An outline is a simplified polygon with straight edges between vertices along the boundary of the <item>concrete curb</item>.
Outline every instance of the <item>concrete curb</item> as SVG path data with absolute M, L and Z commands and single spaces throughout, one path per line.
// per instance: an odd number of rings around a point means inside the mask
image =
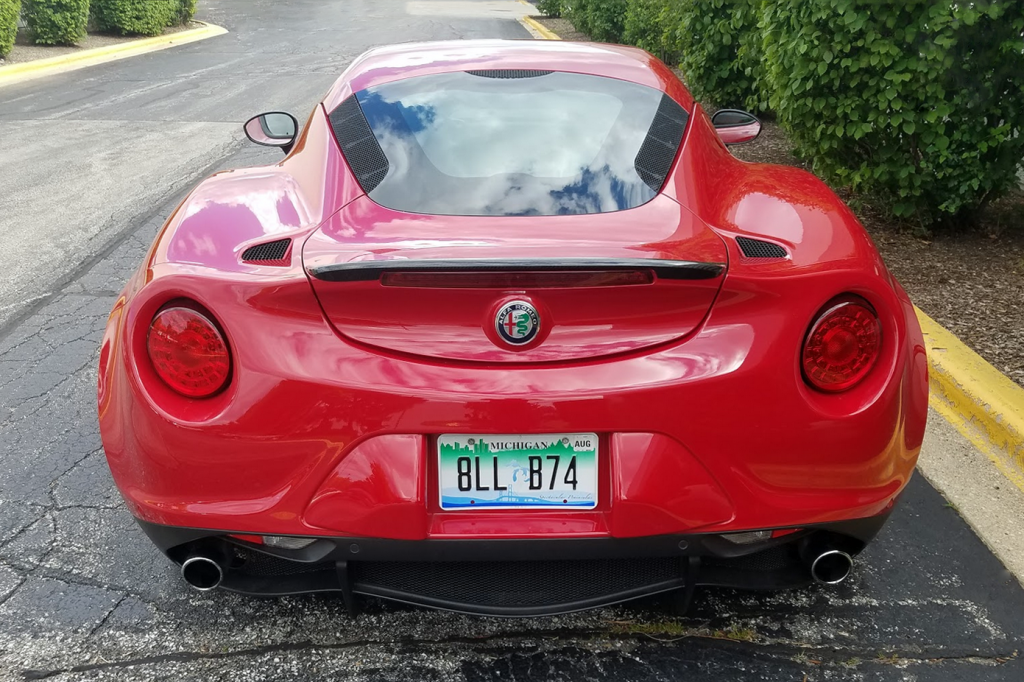
M 929 366 L 929 404 L 994 463 L 997 469 L 1024 492 L 1024 390 L 969 348 L 954 335 L 915 307 L 924 334 Z M 558 40 L 562 39 L 528 15 L 521 20 L 528 30 L 546 39 Z
M 138 55 L 189 43 L 228 33 L 227 29 L 214 25 L 205 23 L 200 28 L 164 35 L 141 39 L 54 57 L 0 67 L 0 87 L 19 82 Z
M 930 405 L 990 459 L 1003 474 L 1024 492 L 1024 390 L 969 348 L 954 335 L 918 309 L 917 314 L 924 334 L 929 364 L 930 386 Z
M 541 39 L 552 40 L 562 40 L 559 36 L 529 16 L 523 16 L 520 20 L 523 25 L 533 34 L 538 35 Z

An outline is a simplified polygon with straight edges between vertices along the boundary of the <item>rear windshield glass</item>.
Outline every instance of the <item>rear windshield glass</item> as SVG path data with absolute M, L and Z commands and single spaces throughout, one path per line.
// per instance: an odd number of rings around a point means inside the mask
M 372 200 L 386 207 L 407 212 L 454 215 L 548 215 L 601 213 L 633 208 L 649 201 L 658 192 L 678 147 L 687 113 L 658 90 L 616 79 L 557 72 L 498 72 L 457 72 L 407 79 L 367 89 L 355 94 L 363 115 L 387 161 L 385 167 L 361 174 L 356 166 L 368 155 L 349 153 L 343 140 L 341 146 Z

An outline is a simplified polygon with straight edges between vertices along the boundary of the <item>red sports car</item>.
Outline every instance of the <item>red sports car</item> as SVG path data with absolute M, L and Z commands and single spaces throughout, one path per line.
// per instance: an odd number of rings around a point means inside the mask
M 464 41 L 400 45 L 372 50 L 353 62 L 300 130 L 290 114 L 266 113 L 245 124 L 250 138 L 288 153 L 278 164 L 219 173 L 199 184 L 172 215 L 111 312 L 100 356 L 98 399 L 103 442 L 115 482 L 146 533 L 196 588 L 269 595 L 338 591 L 350 606 L 360 594 L 467 612 L 504 615 L 556 614 L 673 590 L 681 607 L 699 584 L 770 589 L 844 580 L 855 556 L 879 531 L 913 472 L 928 411 L 926 356 L 914 309 L 853 214 L 823 183 L 802 169 L 738 162 L 724 145 L 754 139 L 761 124 L 750 114 L 728 109 L 709 117 L 670 70 L 644 51 L 619 46 L 557 42 Z

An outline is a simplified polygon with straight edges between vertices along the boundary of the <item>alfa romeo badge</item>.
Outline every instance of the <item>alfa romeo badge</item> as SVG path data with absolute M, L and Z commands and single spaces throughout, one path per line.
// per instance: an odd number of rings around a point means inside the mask
M 505 304 L 497 311 L 495 319 L 495 328 L 500 338 L 510 345 L 520 346 L 530 343 L 537 335 L 540 328 L 539 316 L 535 307 L 525 301 L 517 300 Z

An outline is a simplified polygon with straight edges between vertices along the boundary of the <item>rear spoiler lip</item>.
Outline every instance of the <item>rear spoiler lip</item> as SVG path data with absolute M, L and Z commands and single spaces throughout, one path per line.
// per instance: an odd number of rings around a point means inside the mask
M 656 259 L 634 258 L 567 258 L 505 259 L 466 258 L 462 259 L 422 259 L 367 260 L 311 267 L 306 270 L 313 277 L 322 281 L 337 282 L 375 281 L 385 272 L 422 272 L 467 271 L 490 272 L 523 271 L 606 270 L 652 270 L 659 279 L 676 280 L 705 280 L 717 278 L 725 272 L 726 264 Z

